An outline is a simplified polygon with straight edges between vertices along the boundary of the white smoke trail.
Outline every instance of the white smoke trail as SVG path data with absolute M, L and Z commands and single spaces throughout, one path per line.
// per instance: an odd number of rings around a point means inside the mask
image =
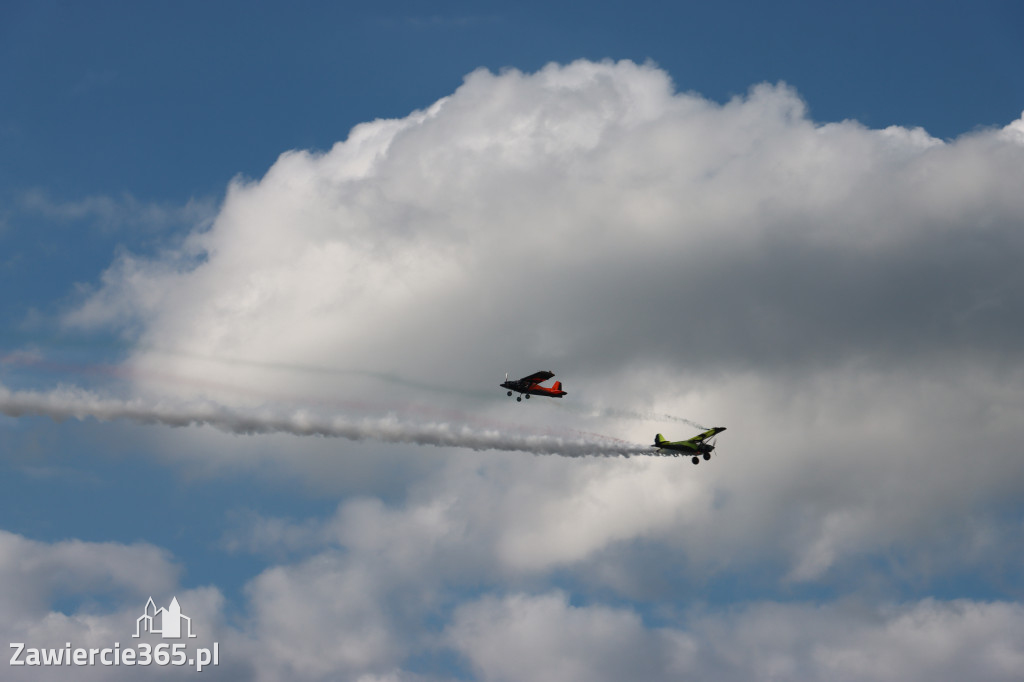
M 394 417 L 352 420 L 341 417 L 327 418 L 314 416 L 300 411 L 285 415 L 254 411 L 242 412 L 211 404 L 177 405 L 105 398 L 81 389 L 62 387 L 50 392 L 12 391 L 0 385 L 0 412 L 13 417 L 29 415 L 47 416 L 56 420 L 93 418 L 101 420 L 125 419 L 146 424 L 156 423 L 172 426 L 208 425 L 226 432 L 243 435 L 276 433 L 401 443 L 486 450 L 518 451 L 574 457 L 589 456 L 624 456 L 657 454 L 652 448 L 593 435 L 583 435 L 567 438 L 546 434 L 512 434 L 493 429 L 476 429 L 444 422 L 424 423 L 403 422 Z
M 616 408 L 604 408 L 596 411 L 594 416 L 643 421 L 670 422 L 682 423 L 693 427 L 703 431 L 709 428 L 689 419 L 668 414 L 651 412 L 641 412 Z
M 650 411 L 639 411 L 620 408 L 610 408 L 578 403 L 570 404 L 556 403 L 557 407 L 573 412 L 587 418 L 606 419 L 616 419 L 649 422 L 668 422 L 681 423 L 703 431 L 709 428 L 689 419 L 669 414 Z

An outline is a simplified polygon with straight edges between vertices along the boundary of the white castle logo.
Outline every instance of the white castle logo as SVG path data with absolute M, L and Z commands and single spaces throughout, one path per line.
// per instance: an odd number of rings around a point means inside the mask
M 145 605 L 144 614 L 137 619 L 136 633 L 132 637 L 139 638 L 142 632 L 148 632 L 152 634 L 159 634 L 164 638 L 179 639 L 182 635 L 182 620 L 186 625 L 185 629 L 188 638 L 194 638 L 198 636 L 192 633 L 191 618 L 182 614 L 176 597 L 172 598 L 170 605 L 166 608 L 157 609 L 151 596 Z

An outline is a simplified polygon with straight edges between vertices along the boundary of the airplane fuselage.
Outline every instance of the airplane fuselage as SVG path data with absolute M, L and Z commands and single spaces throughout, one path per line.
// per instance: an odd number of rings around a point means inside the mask
M 500 384 L 501 387 L 513 392 L 523 395 L 534 395 L 560 398 L 568 393 L 560 388 L 560 384 L 556 384 L 556 387 L 545 387 L 538 384 L 519 381 L 507 381 Z
M 665 442 L 655 445 L 661 450 L 676 451 L 686 453 L 700 454 L 713 452 L 715 446 L 704 443 L 693 443 L 686 441 L 678 442 Z
M 708 439 L 725 430 L 725 427 L 715 427 L 690 439 L 679 441 L 669 441 L 663 438 L 661 434 L 656 435 L 653 446 L 658 449 L 659 454 L 669 454 L 675 456 L 683 455 L 692 456 L 693 463 L 697 464 L 701 455 L 705 460 L 709 460 L 715 448 L 713 444 L 707 442 Z

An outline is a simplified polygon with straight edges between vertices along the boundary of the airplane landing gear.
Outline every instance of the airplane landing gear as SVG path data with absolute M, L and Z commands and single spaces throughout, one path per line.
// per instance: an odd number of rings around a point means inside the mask
M 525 397 L 527 399 L 529 399 L 530 398 L 530 394 L 526 394 Z
M 699 457 L 695 456 L 692 458 L 692 462 L 695 466 L 696 465 L 698 464 L 700 460 Z
M 709 453 L 705 453 L 704 452 L 703 457 L 705 461 L 709 461 L 711 457 L 711 454 Z
M 513 394 L 511 390 L 507 392 L 507 396 L 511 397 Z
M 523 397 L 519 396 L 516 398 L 517 402 L 521 402 Z

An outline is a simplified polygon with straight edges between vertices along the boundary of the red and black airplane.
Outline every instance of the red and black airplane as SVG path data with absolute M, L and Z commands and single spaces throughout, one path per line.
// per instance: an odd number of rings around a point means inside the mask
M 533 395 L 560 398 L 567 394 L 562 389 L 561 381 L 556 381 L 552 387 L 540 386 L 542 382 L 554 377 L 554 373 L 549 371 L 540 371 L 517 380 L 509 380 L 506 372 L 506 381 L 499 386 L 508 389 L 507 395 L 511 397 L 515 391 L 520 394 L 515 400 L 521 401 L 524 395 L 528 399 Z

